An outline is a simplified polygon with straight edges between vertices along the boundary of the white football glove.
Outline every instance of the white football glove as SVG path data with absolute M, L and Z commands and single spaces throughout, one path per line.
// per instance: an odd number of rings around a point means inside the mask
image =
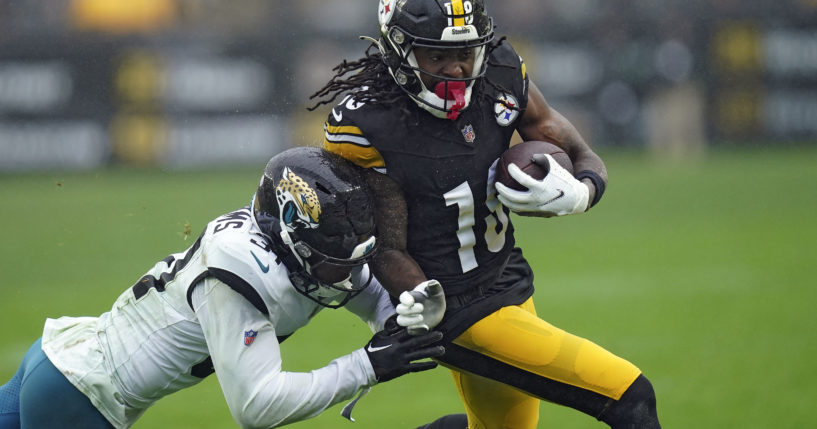
M 537 180 L 525 173 L 514 164 L 508 165 L 508 172 L 515 180 L 529 189 L 524 191 L 515 190 L 497 182 L 495 186 L 498 193 L 497 197 L 501 203 L 513 211 L 523 215 L 547 217 L 567 215 L 584 212 L 587 208 L 589 200 L 589 187 L 573 177 L 573 175 L 561 166 L 548 154 L 534 155 L 534 162 L 550 170 L 542 180 Z
M 428 280 L 421 283 L 412 290 L 402 292 L 399 297 L 400 303 L 396 306 L 397 318 L 397 323 L 401 326 L 406 327 L 408 332 L 412 335 L 420 335 L 425 333 L 436 326 L 443 318 L 446 308 L 445 296 L 442 287 L 438 281 L 434 280 Z

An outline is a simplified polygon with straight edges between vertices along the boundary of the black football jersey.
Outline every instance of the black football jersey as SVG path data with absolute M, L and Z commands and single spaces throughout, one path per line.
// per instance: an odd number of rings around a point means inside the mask
M 513 231 L 508 210 L 498 202 L 493 185 L 493 165 L 507 148 L 527 101 L 527 79 L 525 65 L 507 41 L 491 53 L 489 63 L 512 66 L 487 66 L 486 78 L 496 85 L 482 84 L 484 94 L 474 93 L 468 106 L 455 121 L 435 117 L 412 103 L 410 114 L 405 116 L 400 106 L 360 103 L 350 96 L 332 109 L 325 125 L 325 148 L 367 168 L 372 168 L 387 175 L 401 185 L 406 199 L 408 211 L 408 236 L 407 249 L 428 277 L 439 280 L 450 295 L 478 284 L 485 286 L 495 282 L 514 244 Z M 518 107 L 509 109 L 505 104 Z

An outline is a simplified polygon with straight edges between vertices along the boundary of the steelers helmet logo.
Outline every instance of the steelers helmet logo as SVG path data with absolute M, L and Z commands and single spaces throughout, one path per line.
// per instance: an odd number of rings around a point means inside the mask
M 516 119 L 519 114 L 519 104 L 516 98 L 512 94 L 503 93 L 498 97 L 498 101 L 495 103 L 494 110 L 497 123 L 502 126 L 508 126 Z
M 389 23 L 394 12 L 395 5 L 394 4 L 396 0 L 380 0 L 378 10 L 379 22 L 381 26 L 385 26 Z

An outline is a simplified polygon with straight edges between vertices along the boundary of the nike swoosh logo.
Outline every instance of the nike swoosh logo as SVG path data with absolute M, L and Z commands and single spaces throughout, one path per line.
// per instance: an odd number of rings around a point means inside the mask
M 390 344 L 383 346 L 375 347 L 370 344 L 367 348 L 367 351 L 371 353 L 374 353 L 388 348 L 392 346 L 392 344 Z
M 540 203 L 540 207 L 551 203 L 565 196 L 565 192 L 563 190 L 559 189 L 559 194 L 553 198 L 541 204 Z
M 267 273 L 270 269 L 270 265 L 268 263 L 267 265 L 263 264 L 255 254 L 251 250 L 251 253 L 253 257 L 261 269 L 263 273 Z
M 337 113 L 333 107 L 332 111 L 331 111 L 334 118 L 336 122 L 341 122 L 343 117 L 343 113 L 342 111 L 338 113 L 338 111 Z

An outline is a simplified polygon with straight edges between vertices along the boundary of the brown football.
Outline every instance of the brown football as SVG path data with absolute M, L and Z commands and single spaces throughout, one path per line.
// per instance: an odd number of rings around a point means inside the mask
M 525 190 L 527 188 L 518 183 L 508 172 L 508 165 L 512 163 L 516 164 L 521 170 L 535 179 L 540 180 L 545 177 L 547 171 L 541 166 L 532 162 L 531 158 L 535 154 L 550 154 L 554 159 L 558 163 L 572 174 L 573 170 L 572 162 L 567 154 L 560 147 L 548 142 L 542 141 L 525 141 L 511 147 L 502 154 L 497 164 L 496 171 L 495 181 L 501 183 L 510 188 L 518 190 Z

